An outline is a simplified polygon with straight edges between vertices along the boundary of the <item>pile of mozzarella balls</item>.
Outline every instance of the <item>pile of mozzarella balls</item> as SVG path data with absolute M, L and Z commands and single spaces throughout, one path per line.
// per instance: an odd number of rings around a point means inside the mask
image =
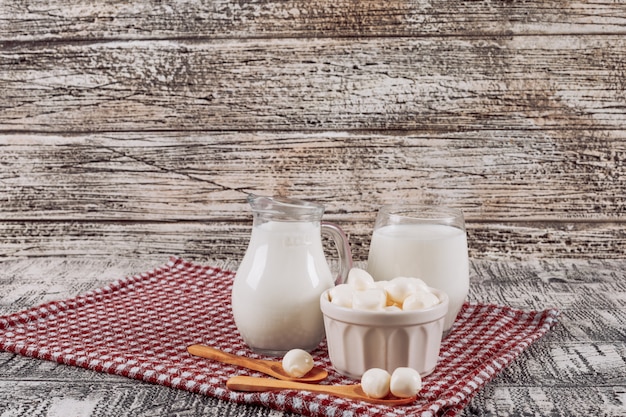
M 377 399 L 387 397 L 390 393 L 396 397 L 402 398 L 413 397 L 421 390 L 422 386 L 421 378 L 418 372 L 412 368 L 404 367 L 396 368 L 391 375 L 385 369 L 375 368 L 369 369 L 362 375 L 361 384 L 364 393 L 369 397 Z M 296 378 L 304 377 L 313 367 L 313 358 L 309 353 L 301 349 L 292 349 L 286 353 L 282 360 L 282 367 L 289 376 Z
M 367 271 L 357 268 L 351 268 L 346 283 L 338 285 L 329 290 L 330 303 L 357 310 L 382 311 L 403 311 L 424 309 L 440 303 L 439 299 L 421 279 L 408 277 L 398 277 L 388 281 L 375 281 Z M 403 398 L 415 396 L 422 388 L 421 377 L 417 371 L 408 367 L 399 367 L 391 374 L 386 370 L 378 368 L 369 369 L 362 375 L 361 386 L 365 394 L 372 398 L 383 398 L 391 394 L 396 397 Z M 283 368 L 288 375 L 295 378 L 304 377 L 313 367 L 313 358 L 309 353 L 301 349 L 292 349 L 285 354 L 282 361 Z
M 358 268 L 351 268 L 346 283 L 338 285 L 329 290 L 329 296 L 331 303 L 344 307 L 360 310 L 381 311 L 401 311 L 425 309 L 440 303 L 439 299 L 421 279 L 410 277 L 399 277 L 386 281 L 374 281 L 373 277 L 365 270 Z

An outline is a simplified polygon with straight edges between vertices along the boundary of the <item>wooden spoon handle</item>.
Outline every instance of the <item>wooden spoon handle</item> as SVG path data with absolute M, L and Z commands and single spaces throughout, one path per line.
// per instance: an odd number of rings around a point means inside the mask
M 262 378 L 238 375 L 230 378 L 229 379 L 226 384 L 229 389 L 237 391 L 254 392 L 261 392 L 275 390 L 293 389 L 294 390 L 302 390 L 325 393 L 336 395 L 340 395 L 341 386 L 335 386 L 311 384 L 268 378 Z
M 229 379 L 226 384 L 228 388 L 235 391 L 254 392 L 260 392 L 286 389 L 307 391 L 327 394 L 377 404 L 381 404 L 391 406 L 405 405 L 413 403 L 417 397 L 397 398 L 386 398 L 380 399 L 368 397 L 363 391 L 360 384 L 354 385 L 325 385 L 311 384 L 267 378 L 261 378 L 246 376 L 234 376 Z
M 239 357 L 208 346 L 196 344 L 197 345 L 192 345 L 187 348 L 188 352 L 193 355 L 222 362 L 236 365 L 236 359 Z
M 188 347 L 187 350 L 191 355 L 202 357 L 237 366 L 239 366 L 261 372 L 266 371 L 266 367 L 258 363 L 258 361 L 250 360 L 244 357 L 231 354 L 208 346 L 196 344 Z

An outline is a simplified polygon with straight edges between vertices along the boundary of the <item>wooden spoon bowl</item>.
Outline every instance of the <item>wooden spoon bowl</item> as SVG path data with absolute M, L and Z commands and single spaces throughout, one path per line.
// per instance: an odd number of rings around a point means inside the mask
M 324 369 L 319 367 L 315 367 L 302 377 L 293 377 L 287 374 L 284 370 L 281 362 L 268 360 L 254 359 L 235 355 L 204 345 L 191 345 L 186 349 L 190 354 L 245 368 L 260 372 L 281 380 L 292 381 L 296 381 L 306 383 L 315 383 L 324 379 L 328 376 L 328 372 Z
M 230 378 L 226 384 L 228 388 L 235 391 L 254 392 L 260 392 L 276 390 L 299 390 L 322 393 L 376 404 L 394 406 L 411 404 L 416 400 L 416 396 L 404 398 L 391 397 L 379 399 L 369 397 L 363 390 L 360 384 L 350 385 L 322 385 L 302 383 L 291 381 L 279 380 L 268 378 L 261 378 L 245 376 L 236 376 Z

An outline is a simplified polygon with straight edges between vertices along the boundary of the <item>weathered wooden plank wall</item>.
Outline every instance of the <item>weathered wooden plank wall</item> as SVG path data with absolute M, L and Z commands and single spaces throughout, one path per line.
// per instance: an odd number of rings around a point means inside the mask
M 466 212 L 472 257 L 626 257 L 626 37 L 626 14 L 623 2 L 569 2 L 345 1 L 331 2 L 231 1 L 162 3 L 64 0 L 35 5 L 17 0 L 6 0 L 0 6 L 0 184 L 0 228 L 4 237 L 3 256 L 103 255 L 120 253 L 171 254 L 226 259 L 242 256 L 251 220 L 244 199 L 245 193 L 285 194 L 324 202 L 328 220 L 339 222 L 350 234 L 356 259 L 365 258 L 375 211 L 381 204 L 401 199 L 458 206 Z

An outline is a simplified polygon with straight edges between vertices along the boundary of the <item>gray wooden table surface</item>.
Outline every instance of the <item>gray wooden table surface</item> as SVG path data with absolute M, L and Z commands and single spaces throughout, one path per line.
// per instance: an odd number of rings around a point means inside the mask
M 334 0 L 167 1 L 59 0 L 44 2 L 1 0 L 0 5 L 0 314 L 77 294 L 163 263 L 171 255 L 236 269 L 249 239 L 251 216 L 245 200 L 246 193 L 285 195 L 324 203 L 326 220 L 340 224 L 348 233 L 356 262 L 365 261 L 376 211 L 384 202 L 407 201 L 456 206 L 465 212 L 472 265 L 471 301 L 502 303 L 524 309 L 560 308 L 560 324 L 487 385 L 464 411 L 465 416 L 626 416 L 626 3 L 622 1 L 580 1 Z M 150 415 L 281 416 L 268 409 L 238 406 L 185 392 L 0 352 L 0 416 L 123 416 Z

